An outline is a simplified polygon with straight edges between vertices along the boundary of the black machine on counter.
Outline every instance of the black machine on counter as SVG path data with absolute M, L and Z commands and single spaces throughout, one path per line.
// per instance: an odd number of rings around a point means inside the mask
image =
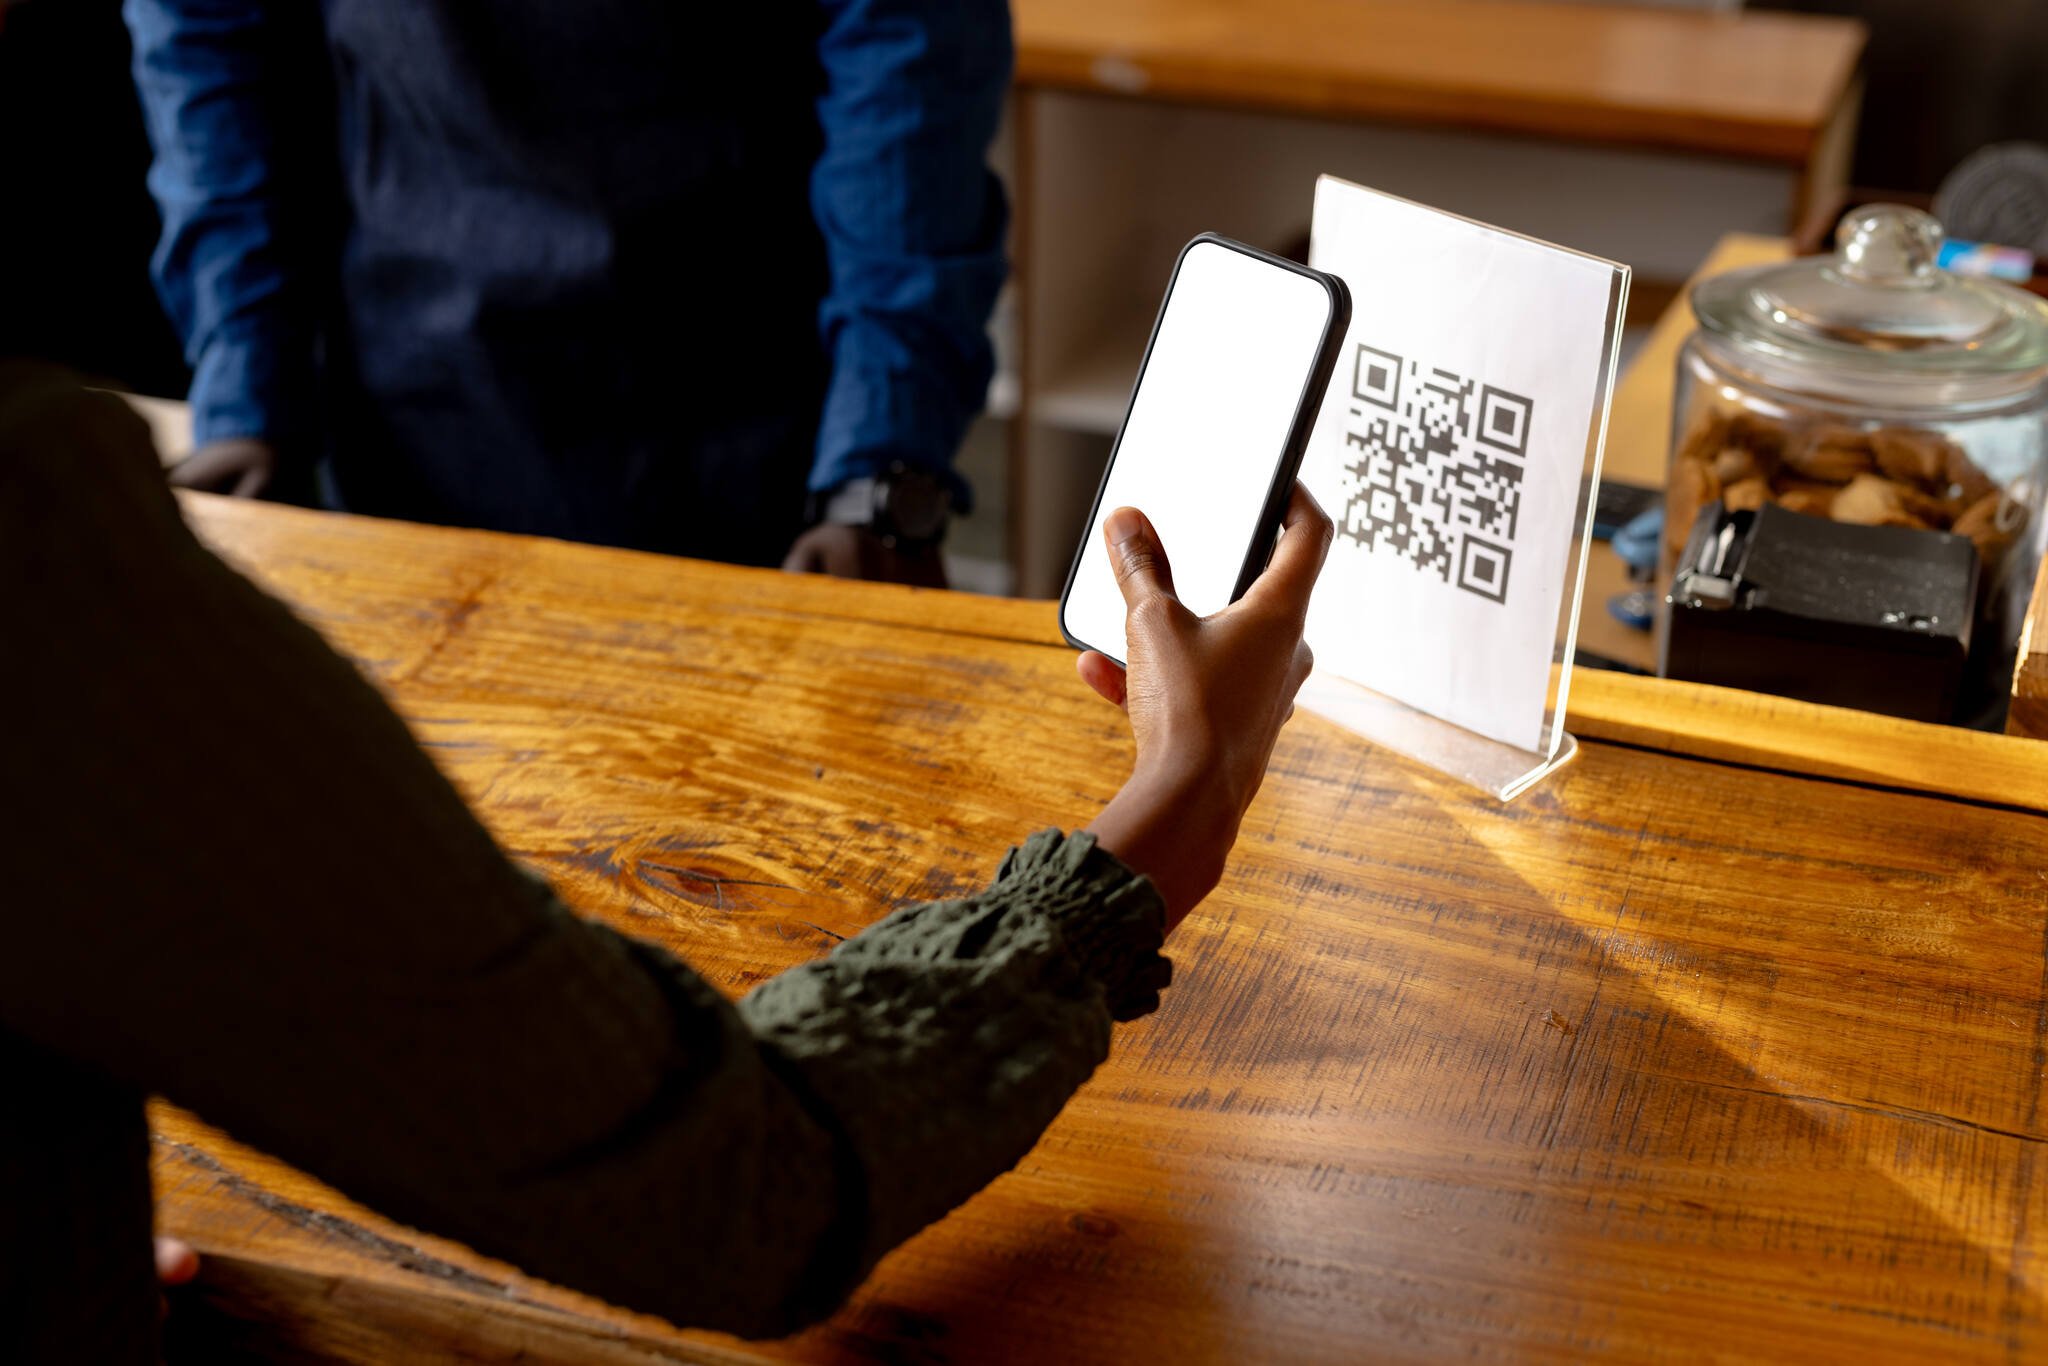
M 1699 511 L 1675 572 L 1659 670 L 1664 676 L 1735 687 L 1932 722 L 1953 721 L 1962 694 L 1978 598 L 1979 560 L 1972 542 L 1964 536 L 1895 527 L 1853 525 L 1797 513 L 1773 504 L 1732 513 L 1716 501 Z

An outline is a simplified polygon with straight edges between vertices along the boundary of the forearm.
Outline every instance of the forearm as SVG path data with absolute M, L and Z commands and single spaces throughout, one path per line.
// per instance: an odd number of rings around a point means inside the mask
M 948 467 L 970 420 L 981 409 L 994 363 L 985 328 L 1006 271 L 1002 248 L 1007 212 L 1001 188 L 984 163 L 1008 85 L 1011 57 L 1008 11 L 1002 0 L 832 0 L 820 48 L 828 85 L 818 104 L 825 143 L 812 178 L 812 205 L 827 247 L 832 286 L 820 312 L 821 336 L 833 363 L 811 486 L 823 490 L 897 460 L 938 470 Z
M 1240 818 L 1238 806 L 1219 795 L 1218 786 L 1200 773 L 1180 771 L 1164 764 L 1140 768 L 1086 828 L 1103 848 L 1153 883 L 1164 904 L 1166 927 L 1175 926 L 1211 891 L 1222 876 L 1226 854 L 1235 841 Z

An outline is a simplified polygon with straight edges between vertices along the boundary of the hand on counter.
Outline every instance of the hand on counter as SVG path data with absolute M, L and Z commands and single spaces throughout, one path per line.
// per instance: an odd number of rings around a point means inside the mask
M 230 438 L 206 444 L 171 468 L 167 477 L 173 486 L 227 494 L 234 497 L 253 498 L 261 495 L 272 483 L 278 464 L 276 448 L 269 442 L 258 438 Z
M 1302 633 L 1310 595 L 1332 541 L 1334 525 L 1303 487 L 1296 484 L 1282 534 L 1268 566 L 1241 600 L 1207 618 L 1198 618 L 1175 597 L 1167 554 L 1149 520 L 1133 508 L 1117 509 L 1104 524 L 1106 545 L 1128 607 L 1129 668 L 1096 651 L 1083 651 L 1076 664 L 1082 677 L 1096 692 L 1127 710 L 1139 751 L 1131 779 L 1089 827 L 1102 846 L 1151 879 L 1166 901 L 1170 929 L 1217 883 L 1244 812 L 1259 789 L 1274 745 L 1313 660 Z
M 888 545 L 868 528 L 827 522 L 813 528 L 796 538 L 781 567 L 788 573 L 825 573 L 834 576 L 939 588 L 948 587 L 943 564 L 935 547 L 907 554 Z

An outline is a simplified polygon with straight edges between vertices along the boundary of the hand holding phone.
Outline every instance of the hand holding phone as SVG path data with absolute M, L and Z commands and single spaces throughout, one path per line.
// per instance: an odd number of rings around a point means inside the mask
M 1198 616 L 1209 616 L 1243 595 L 1266 562 L 1350 317 L 1349 294 L 1340 280 L 1210 233 L 1190 241 L 1178 259 L 1062 599 L 1059 623 L 1068 642 L 1121 662 L 1126 658 L 1125 600 L 1100 548 L 1103 524 L 1114 509 L 1127 505 L 1143 511 L 1172 557 L 1178 601 Z
M 1181 252 L 1062 598 L 1059 620 L 1085 682 L 1128 712 L 1139 752 L 1131 778 L 1089 827 L 1103 847 L 1152 880 L 1166 903 L 1169 929 L 1213 888 L 1312 660 L 1302 636 L 1309 597 L 1334 533 L 1329 520 L 1295 478 L 1349 319 L 1349 296 L 1340 280 L 1206 233 Z
M 1138 751 L 1131 779 L 1090 826 L 1103 846 L 1151 878 L 1167 904 L 1169 929 L 1216 884 L 1245 810 L 1258 790 L 1274 745 L 1313 660 L 1302 634 L 1310 595 L 1334 535 L 1333 524 L 1303 487 L 1295 486 L 1271 561 L 1238 602 L 1200 618 L 1175 599 L 1175 569 L 1151 522 L 1133 508 L 1112 509 L 1098 553 L 1110 564 L 1129 616 L 1129 665 L 1122 667 L 1097 650 L 1084 651 L 1077 660 L 1081 675 L 1098 693 L 1127 709 Z

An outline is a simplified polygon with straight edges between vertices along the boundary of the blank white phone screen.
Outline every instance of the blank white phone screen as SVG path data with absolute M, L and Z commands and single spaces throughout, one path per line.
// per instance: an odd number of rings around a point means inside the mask
M 1123 662 L 1126 658 L 1125 604 L 1103 543 L 1102 524 L 1114 509 L 1130 505 L 1146 513 L 1159 532 L 1178 596 L 1189 609 L 1205 617 L 1229 604 L 1324 336 L 1334 302 L 1320 281 L 1207 240 L 1186 250 L 1157 329 L 1062 613 L 1069 637 Z

